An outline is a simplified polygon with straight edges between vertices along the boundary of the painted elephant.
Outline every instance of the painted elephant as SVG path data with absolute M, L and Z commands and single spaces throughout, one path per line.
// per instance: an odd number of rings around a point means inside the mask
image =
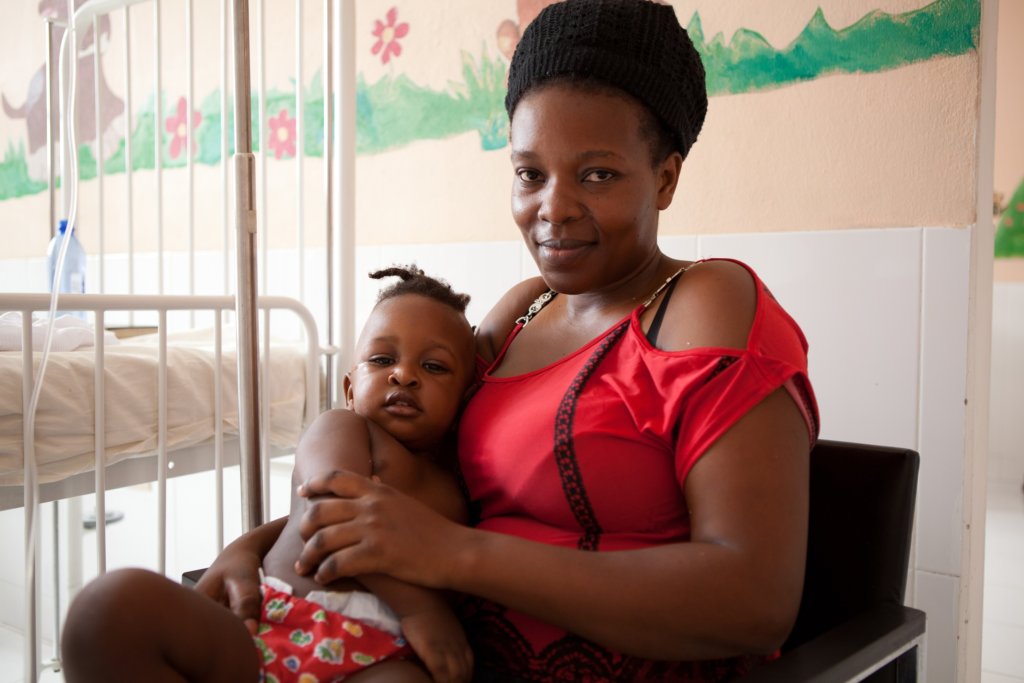
M 558 0 L 516 0 L 517 20 L 507 19 L 500 23 L 496 32 L 499 50 L 510 61 L 524 29 L 540 12 L 544 8 Z
M 99 36 L 90 25 L 81 39 L 77 59 L 77 139 L 80 144 L 89 144 L 96 154 L 97 126 L 95 111 L 97 88 L 101 106 L 99 132 L 102 137 L 104 157 L 108 158 L 117 151 L 119 141 L 124 135 L 124 101 L 108 87 L 99 53 L 109 37 L 111 29 L 109 16 L 104 15 L 97 23 Z M 22 104 L 14 107 L 6 93 L 0 94 L 3 110 L 8 118 L 25 120 L 28 141 L 27 156 L 29 176 L 37 180 L 46 180 L 46 74 L 44 63 L 32 77 Z M 54 26 L 51 57 L 54 68 L 52 91 L 54 106 L 51 114 L 54 127 L 54 143 L 59 142 L 60 133 L 58 123 L 59 111 L 57 67 L 63 28 Z M 58 21 L 65 21 L 67 14 L 67 0 L 39 0 L 38 11 L 41 17 L 51 17 Z M 76 10 L 86 0 L 75 0 Z
M 512 56 L 522 34 L 528 24 L 547 6 L 560 0 L 516 0 L 517 20 L 507 19 L 500 23 L 496 32 L 497 41 L 499 50 L 507 59 L 511 60 Z M 652 0 L 660 4 L 668 4 L 667 0 Z

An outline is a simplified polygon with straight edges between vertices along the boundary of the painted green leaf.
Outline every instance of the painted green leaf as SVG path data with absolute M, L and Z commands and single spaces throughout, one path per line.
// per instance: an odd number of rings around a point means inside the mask
M 1023 178 L 1012 196 L 1006 209 L 1000 218 L 995 235 L 995 257 L 1024 257 L 1024 178 Z

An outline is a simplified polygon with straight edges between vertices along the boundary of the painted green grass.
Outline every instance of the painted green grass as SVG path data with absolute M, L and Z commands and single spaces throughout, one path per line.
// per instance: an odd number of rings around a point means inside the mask
M 16 148 L 9 142 L 2 161 L 0 161 L 0 201 L 38 193 L 46 190 L 47 183 L 32 180 L 28 174 L 24 145 L 22 143 Z
M 692 16 L 688 30 L 706 66 L 709 95 L 739 93 L 775 88 L 836 73 L 878 72 L 933 58 L 967 53 L 977 48 L 980 19 L 980 0 L 938 0 L 920 9 L 896 15 L 873 11 L 851 26 L 837 31 L 828 25 L 820 9 L 791 45 L 777 50 L 755 31 L 738 30 L 727 44 L 721 34 L 706 39 L 698 13 Z M 507 145 L 507 123 L 503 102 L 506 90 L 506 63 L 483 47 L 477 57 L 463 51 L 460 79 L 441 91 L 417 84 L 405 75 L 388 75 L 371 84 L 360 75 L 355 86 L 357 154 L 372 154 L 403 147 L 418 140 L 441 139 L 475 130 L 483 150 L 499 149 Z M 165 121 L 176 113 L 177 99 L 165 98 L 162 103 L 163 115 L 154 122 L 152 99 L 135 120 L 132 135 L 133 169 L 154 168 L 154 133 L 160 130 L 163 167 L 172 168 L 185 166 L 185 155 L 171 159 Z M 214 91 L 197 106 L 203 118 L 196 130 L 196 163 L 211 165 L 220 163 L 222 118 L 219 92 Z M 303 153 L 317 158 L 323 154 L 323 92 L 319 73 L 303 91 Z M 10 147 L 0 165 L 0 200 L 37 193 L 46 185 L 29 179 L 23 148 Z M 295 92 L 270 91 L 265 98 L 266 119 L 276 115 L 283 109 L 295 117 Z M 82 179 L 94 178 L 97 171 L 96 161 L 87 146 L 80 149 Z M 103 167 L 107 173 L 123 173 L 125 166 L 124 142 Z M 252 98 L 254 151 L 269 133 L 269 128 L 261 134 L 257 119 L 259 103 Z M 228 109 L 228 154 L 234 153 L 233 113 Z
M 436 91 L 416 84 L 405 76 L 387 76 L 370 85 L 360 76 L 356 90 L 357 124 L 357 153 L 373 153 L 395 148 L 423 139 L 438 139 L 474 130 L 479 133 L 482 149 L 489 150 L 504 147 L 507 142 L 507 118 L 504 111 L 506 67 L 503 61 L 490 57 L 484 48 L 478 60 L 466 52 L 462 53 L 462 82 L 452 83 L 447 91 Z

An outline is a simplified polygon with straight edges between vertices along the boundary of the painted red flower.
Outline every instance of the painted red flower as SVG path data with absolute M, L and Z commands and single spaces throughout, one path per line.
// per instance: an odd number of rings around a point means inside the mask
M 178 102 L 176 115 L 166 118 L 166 131 L 172 135 L 169 151 L 171 158 L 177 158 L 185 145 L 187 134 L 186 99 L 182 96 Z M 192 127 L 193 133 L 192 150 L 194 154 L 196 145 L 194 133 L 202 119 L 200 111 L 192 111 Z
M 271 117 L 269 121 L 269 133 L 268 146 L 274 154 L 275 159 L 279 159 L 285 156 L 294 157 L 296 153 L 296 119 L 289 116 L 288 111 L 282 108 L 276 117 Z
M 373 34 L 377 39 L 371 50 L 373 55 L 381 55 L 382 63 L 387 64 L 393 55 L 397 57 L 401 54 L 401 46 L 398 40 L 407 36 L 409 29 L 409 24 L 405 22 L 396 24 L 397 18 L 397 7 L 392 7 L 386 14 L 386 24 L 380 20 L 376 20 Z

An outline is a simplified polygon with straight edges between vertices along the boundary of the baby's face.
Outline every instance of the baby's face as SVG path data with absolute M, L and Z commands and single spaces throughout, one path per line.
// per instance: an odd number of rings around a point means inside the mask
M 449 429 L 457 414 L 472 376 L 474 351 L 472 331 L 464 316 L 448 306 L 428 297 L 412 294 L 405 294 L 385 300 L 376 306 L 364 328 L 357 346 L 355 364 L 348 376 L 346 395 L 349 408 L 379 425 L 411 450 L 423 450 L 437 445 Z

